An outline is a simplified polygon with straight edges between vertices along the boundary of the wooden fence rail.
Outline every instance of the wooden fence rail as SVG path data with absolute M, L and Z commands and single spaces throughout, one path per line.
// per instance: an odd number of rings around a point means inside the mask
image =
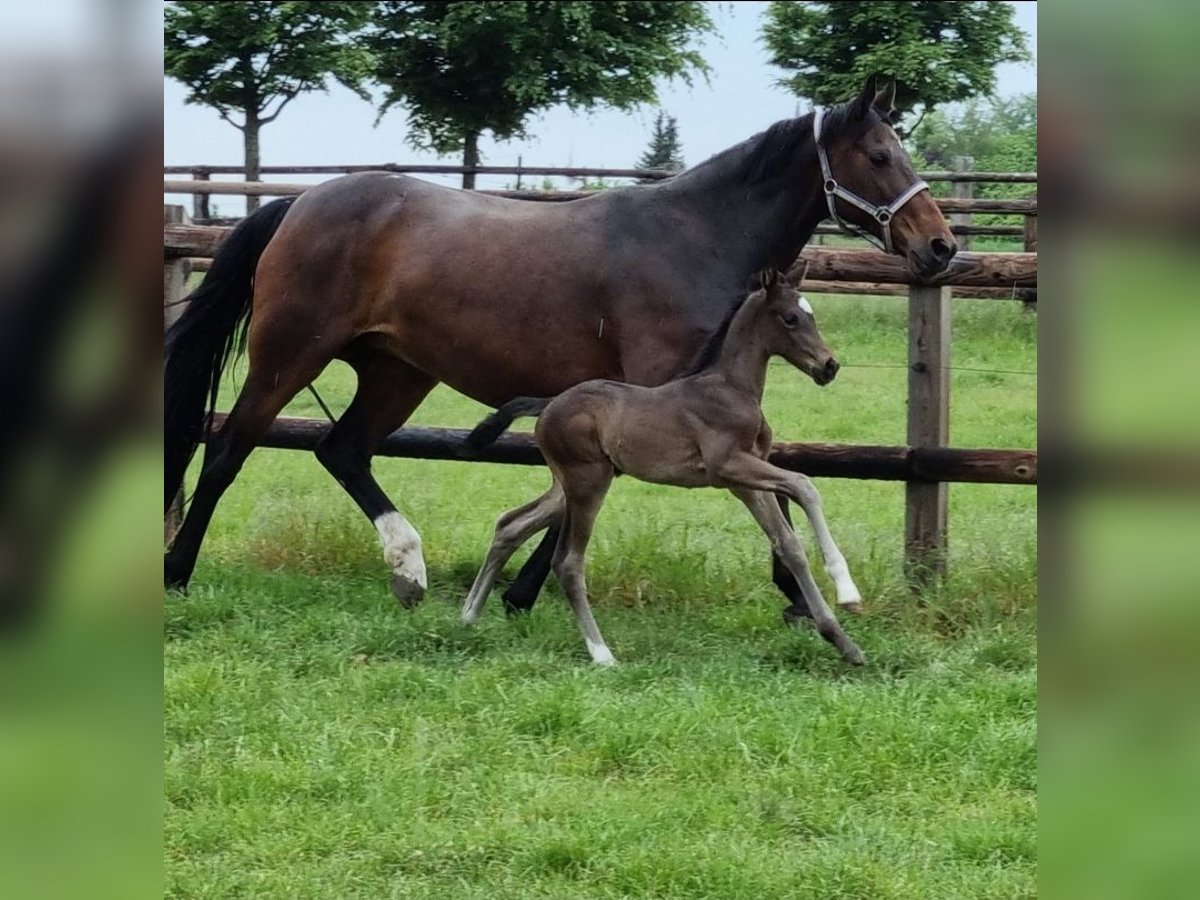
M 229 182 L 164 180 L 164 194 L 185 194 L 282 197 L 299 195 L 316 186 L 314 184 L 252 182 Z M 965 213 L 980 212 L 1019 215 L 1037 214 L 1037 201 L 1028 199 L 971 199 L 937 198 L 936 202 L 943 213 Z M 564 202 L 592 196 L 596 191 L 549 191 L 481 190 L 477 193 L 510 198 L 546 202 Z
M 926 283 L 913 274 L 903 259 L 873 250 L 854 250 L 810 246 L 805 248 L 796 266 L 809 263 L 808 276 L 827 281 L 872 282 L 907 284 Z M 947 271 L 927 283 L 1011 289 L 1037 285 L 1037 255 L 1033 253 L 968 253 L 957 255 Z M 164 253 L 167 258 L 210 257 L 232 229 L 228 227 L 167 224 L 164 228 Z
M 422 174 L 460 174 L 473 173 L 479 175 L 553 176 L 575 178 L 610 178 L 666 179 L 676 173 L 670 171 L 629 168 L 532 166 L 467 166 L 448 164 L 413 164 L 382 163 L 376 164 L 326 165 L 266 165 L 260 167 L 260 174 L 345 174 L 370 171 Z M 918 174 L 926 181 L 951 182 L 1037 183 L 1037 172 L 992 172 L 931 171 Z M 164 165 L 164 174 L 189 174 L 205 180 L 214 174 L 239 174 L 245 171 L 244 165 Z
M 1022 450 L 935 448 L 780 442 L 774 444 L 769 459 L 780 467 L 812 476 L 854 479 L 1037 485 L 1037 452 Z M 493 444 L 476 453 L 465 452 L 466 429 L 405 426 L 384 439 L 377 454 L 389 457 L 541 466 L 545 462 L 531 434 L 506 433 Z M 281 449 L 312 450 L 331 428 L 331 423 L 314 419 L 278 417 L 261 441 L 260 446 Z M 221 427 L 225 414 L 214 415 L 214 427 Z

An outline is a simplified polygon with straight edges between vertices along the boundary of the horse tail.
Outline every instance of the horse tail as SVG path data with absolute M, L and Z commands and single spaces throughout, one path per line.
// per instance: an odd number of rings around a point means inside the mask
M 164 473 L 166 506 L 169 507 L 180 488 L 190 460 L 211 422 L 223 370 L 231 356 L 244 350 L 256 268 L 261 255 L 278 228 L 295 198 L 284 198 L 265 205 L 237 225 L 215 254 L 212 265 L 199 287 L 187 299 L 187 305 L 181 317 L 171 325 L 164 338 Z
M 495 442 L 512 424 L 518 418 L 539 416 L 554 398 L 541 398 L 521 397 L 508 402 L 488 416 L 471 431 L 465 440 L 465 449 L 474 453 Z

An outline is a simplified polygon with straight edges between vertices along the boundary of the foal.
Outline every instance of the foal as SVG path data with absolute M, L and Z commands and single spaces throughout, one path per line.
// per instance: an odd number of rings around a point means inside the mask
M 857 613 L 862 600 L 824 519 L 819 494 L 808 478 L 767 463 L 772 433 L 760 411 L 769 358 L 779 355 L 823 386 L 832 380 L 840 366 L 819 334 L 810 306 L 775 269 L 760 275 L 761 288 L 747 297 L 729 321 L 714 360 L 695 374 L 653 388 L 603 380 L 586 381 L 551 399 L 518 398 L 503 406 L 473 430 L 467 444 L 478 447 L 494 441 L 517 417 L 539 415 L 534 435 L 555 480 L 548 493 L 498 518 L 494 541 L 464 604 L 461 617 L 470 624 L 477 621 L 496 578 L 506 561 L 526 539 L 559 520 L 563 526 L 552 566 L 570 602 L 593 661 L 604 666 L 616 662 L 592 616 L 585 589 L 584 556 L 596 517 L 615 473 L 625 473 L 644 481 L 686 487 L 727 487 L 748 508 L 800 585 L 819 634 L 835 645 L 849 663 L 863 664 L 863 653 L 842 630 L 813 579 L 803 550 L 773 495 L 783 494 L 803 507 L 819 543 L 841 607 Z

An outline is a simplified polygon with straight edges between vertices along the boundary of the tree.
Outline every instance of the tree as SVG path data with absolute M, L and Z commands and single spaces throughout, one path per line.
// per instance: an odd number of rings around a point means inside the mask
M 774 65 L 796 73 L 779 81 L 798 95 L 828 106 L 854 96 L 865 79 L 875 73 L 891 76 L 898 81 L 897 108 L 907 114 L 920 104 L 926 113 L 936 105 L 993 93 L 996 65 L 1030 59 L 1023 32 L 1014 23 L 1014 7 L 1003 2 L 939 2 L 770 2 L 762 34 Z
M 375 77 L 385 90 L 379 116 L 398 104 L 407 106 L 410 144 L 441 153 L 461 152 L 465 167 L 479 165 L 479 137 L 488 130 L 498 141 L 526 136 L 526 124 L 532 114 L 562 103 L 579 110 L 605 105 L 624 110 L 656 100 L 655 79 L 680 77 L 689 83 L 692 72 L 707 73 L 706 63 L 690 42 L 713 27 L 704 5 L 697 2 L 382 2 L 366 39 L 376 60 Z M 465 173 L 462 187 L 474 188 L 474 173 Z
M 276 119 L 284 107 L 300 93 L 326 89 L 330 76 L 370 100 L 360 85 L 369 68 L 368 53 L 353 42 L 353 35 L 369 17 L 370 5 L 351 2 L 173 2 L 165 7 L 164 42 L 164 72 L 189 88 L 187 102 L 212 106 L 224 120 L 243 132 L 246 181 L 260 180 L 260 128 Z M 258 208 L 258 197 L 247 197 L 247 213 Z
M 637 163 L 637 168 L 648 169 L 662 169 L 670 171 L 680 171 L 685 168 L 681 144 L 678 137 L 677 120 L 660 109 L 657 114 L 650 146 Z M 643 183 L 654 179 L 642 179 Z

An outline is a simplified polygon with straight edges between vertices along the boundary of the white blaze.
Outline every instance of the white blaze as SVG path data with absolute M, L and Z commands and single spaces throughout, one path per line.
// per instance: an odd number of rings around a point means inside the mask
M 798 299 L 798 305 L 801 310 L 811 315 L 814 315 L 811 305 L 806 297 L 801 294 Z
M 395 573 L 416 583 L 423 589 L 427 586 L 427 579 L 420 536 L 407 520 L 399 512 L 390 511 L 375 518 L 374 523 L 379 535 L 385 560 Z

